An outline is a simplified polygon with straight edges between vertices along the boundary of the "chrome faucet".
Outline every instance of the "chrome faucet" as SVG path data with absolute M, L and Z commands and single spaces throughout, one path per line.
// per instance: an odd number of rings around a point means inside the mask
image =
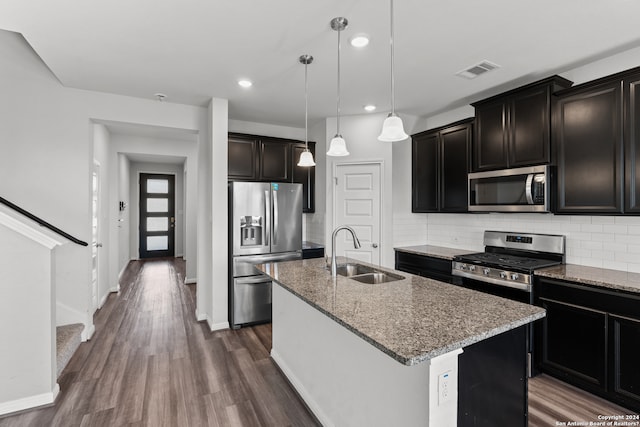
M 349 231 L 352 235 L 354 243 L 354 248 L 358 250 L 361 246 L 360 242 L 354 230 L 348 226 L 344 225 L 338 227 L 333 231 L 332 236 L 331 259 L 331 272 L 332 278 L 336 278 L 337 276 L 336 253 L 335 249 L 336 245 L 336 236 L 339 231 L 343 229 Z

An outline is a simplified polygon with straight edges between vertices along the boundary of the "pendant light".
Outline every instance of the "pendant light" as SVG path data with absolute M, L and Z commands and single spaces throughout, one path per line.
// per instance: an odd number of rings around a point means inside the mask
M 391 99 L 392 109 L 388 116 L 384 121 L 381 134 L 378 136 L 378 140 L 385 142 L 389 142 L 400 141 L 408 138 L 408 137 L 403 128 L 403 124 L 401 118 L 395 114 L 395 95 L 394 72 L 394 13 L 393 0 L 390 0 L 390 21 L 391 35 L 390 39 L 391 55 Z
M 346 28 L 348 24 L 348 20 L 343 17 L 337 17 L 332 19 L 330 23 L 332 29 L 338 32 L 338 44 L 337 67 L 337 130 L 336 134 L 331 141 L 329 149 L 326 154 L 329 156 L 347 156 L 349 153 L 346 148 L 346 143 L 340 133 L 340 52 L 341 48 L 340 41 L 340 32 Z
M 309 167 L 316 166 L 312 154 L 308 148 L 308 81 L 307 72 L 308 64 L 312 63 L 313 59 L 313 56 L 306 54 L 299 57 L 299 62 L 305 65 L 305 150 L 301 154 L 300 159 L 297 165 L 303 167 Z

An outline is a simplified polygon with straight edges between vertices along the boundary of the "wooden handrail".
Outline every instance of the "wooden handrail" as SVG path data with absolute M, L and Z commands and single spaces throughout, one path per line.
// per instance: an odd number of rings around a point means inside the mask
M 84 246 L 88 246 L 88 243 L 76 238 L 54 226 L 38 217 L 25 210 L 5 199 L 0 196 L 0 203 L 1 203 L 21 214 L 36 222 L 40 225 L 54 232 L 79 245 Z

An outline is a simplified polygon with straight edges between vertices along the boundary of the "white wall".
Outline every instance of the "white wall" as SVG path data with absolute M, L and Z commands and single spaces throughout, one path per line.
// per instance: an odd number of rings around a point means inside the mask
M 121 273 L 131 259 L 130 247 L 128 240 L 131 228 L 130 221 L 130 162 L 124 153 L 118 153 L 117 157 L 118 161 L 118 176 L 117 180 L 118 184 L 118 193 L 117 202 L 123 201 L 126 205 L 123 211 L 118 210 L 117 224 L 118 232 L 118 258 L 117 265 L 114 270 Z
M 55 257 L 56 245 L 63 244 L 66 240 L 5 206 L 0 205 L 0 270 L 2 274 L 0 281 L 0 341 L 3 347 L 0 356 L 0 415 L 40 405 L 52 403 L 59 390 L 56 380 L 55 329 Z
M 199 230 L 199 236 L 208 236 L 208 246 L 207 250 L 210 254 L 206 275 L 212 284 L 205 314 L 211 330 L 228 328 L 228 259 L 228 188 L 227 184 L 228 168 L 228 119 L 228 104 L 227 100 L 212 99 L 209 105 L 209 129 L 211 148 L 206 159 L 211 165 L 205 199 L 209 210 L 208 221 L 205 228 Z M 198 275 L 200 281 L 200 269 Z
M 487 229 L 510 231 L 562 234 L 567 236 L 567 263 L 578 264 L 640 273 L 640 217 L 630 216 L 568 216 L 545 214 L 411 214 L 411 187 L 410 183 L 411 151 L 398 145 L 394 150 L 394 246 L 407 246 L 421 244 L 429 244 L 482 251 L 482 233 Z M 560 73 L 564 77 L 579 84 L 639 66 L 640 47 Z M 469 105 L 428 118 L 421 118 L 414 128 L 413 133 L 441 126 L 474 115 L 474 109 Z
M 19 34 L 0 30 L 0 91 L 3 95 L 0 111 L 2 122 L 0 129 L 0 141 L 2 152 L 0 159 L 0 194 L 4 197 L 67 232 L 87 242 L 91 241 L 91 172 L 93 157 L 93 121 L 108 121 L 140 124 L 185 130 L 209 136 L 207 129 L 211 117 L 224 121 L 226 131 L 227 109 L 217 109 L 211 114 L 204 108 L 68 88 L 62 86 Z M 57 293 L 77 314 L 77 321 L 85 324 L 86 330 L 91 330 L 93 321 L 89 307 L 91 271 L 90 248 L 72 244 L 61 247 L 57 255 L 56 275 Z M 111 208 L 110 218 L 118 218 L 117 204 Z M 211 203 L 201 213 L 210 219 Z M 211 139 L 202 138 L 201 145 L 211 144 Z M 208 161 L 201 164 L 206 168 L 211 167 Z M 212 286 L 210 281 L 198 286 Z
M 274 137 L 292 139 L 304 141 L 305 135 L 305 128 L 298 128 L 260 123 L 235 120 L 228 120 L 228 131 L 232 132 Z
M 185 224 L 186 220 L 184 201 L 184 169 L 183 164 L 146 163 L 131 162 L 130 169 L 130 216 L 131 226 L 133 230 L 138 230 L 140 225 L 139 204 L 140 190 L 139 179 L 141 173 L 153 173 L 166 174 L 175 176 L 175 236 L 174 251 L 176 257 L 184 257 L 184 251 Z M 131 233 L 129 236 L 130 253 L 135 255 L 133 259 L 139 259 L 139 233 Z M 195 246 L 195 235 L 191 240 Z M 196 220 L 195 211 L 192 220 Z
M 381 233 L 380 249 L 381 265 L 388 267 L 394 267 L 393 234 L 393 205 L 395 186 L 393 179 L 393 150 L 396 145 L 410 145 L 410 140 L 392 143 L 384 143 L 377 140 L 386 114 L 371 114 L 367 115 L 349 116 L 340 118 L 340 131 L 345 141 L 350 155 L 345 157 L 326 157 L 325 172 L 326 197 L 325 242 L 331 242 L 331 233 L 334 228 L 333 219 L 334 208 L 333 204 L 334 190 L 333 179 L 336 165 L 358 162 L 381 162 L 382 166 Z M 326 139 L 332 138 L 336 132 L 336 118 L 329 118 L 326 122 Z M 406 129 L 414 128 L 415 117 L 403 116 Z

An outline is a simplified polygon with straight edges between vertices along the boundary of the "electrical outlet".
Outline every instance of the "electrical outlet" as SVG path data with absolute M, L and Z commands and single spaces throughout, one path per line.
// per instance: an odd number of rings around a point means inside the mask
M 451 399 L 451 389 L 452 371 L 450 370 L 443 373 L 438 376 L 438 405 L 442 405 Z

